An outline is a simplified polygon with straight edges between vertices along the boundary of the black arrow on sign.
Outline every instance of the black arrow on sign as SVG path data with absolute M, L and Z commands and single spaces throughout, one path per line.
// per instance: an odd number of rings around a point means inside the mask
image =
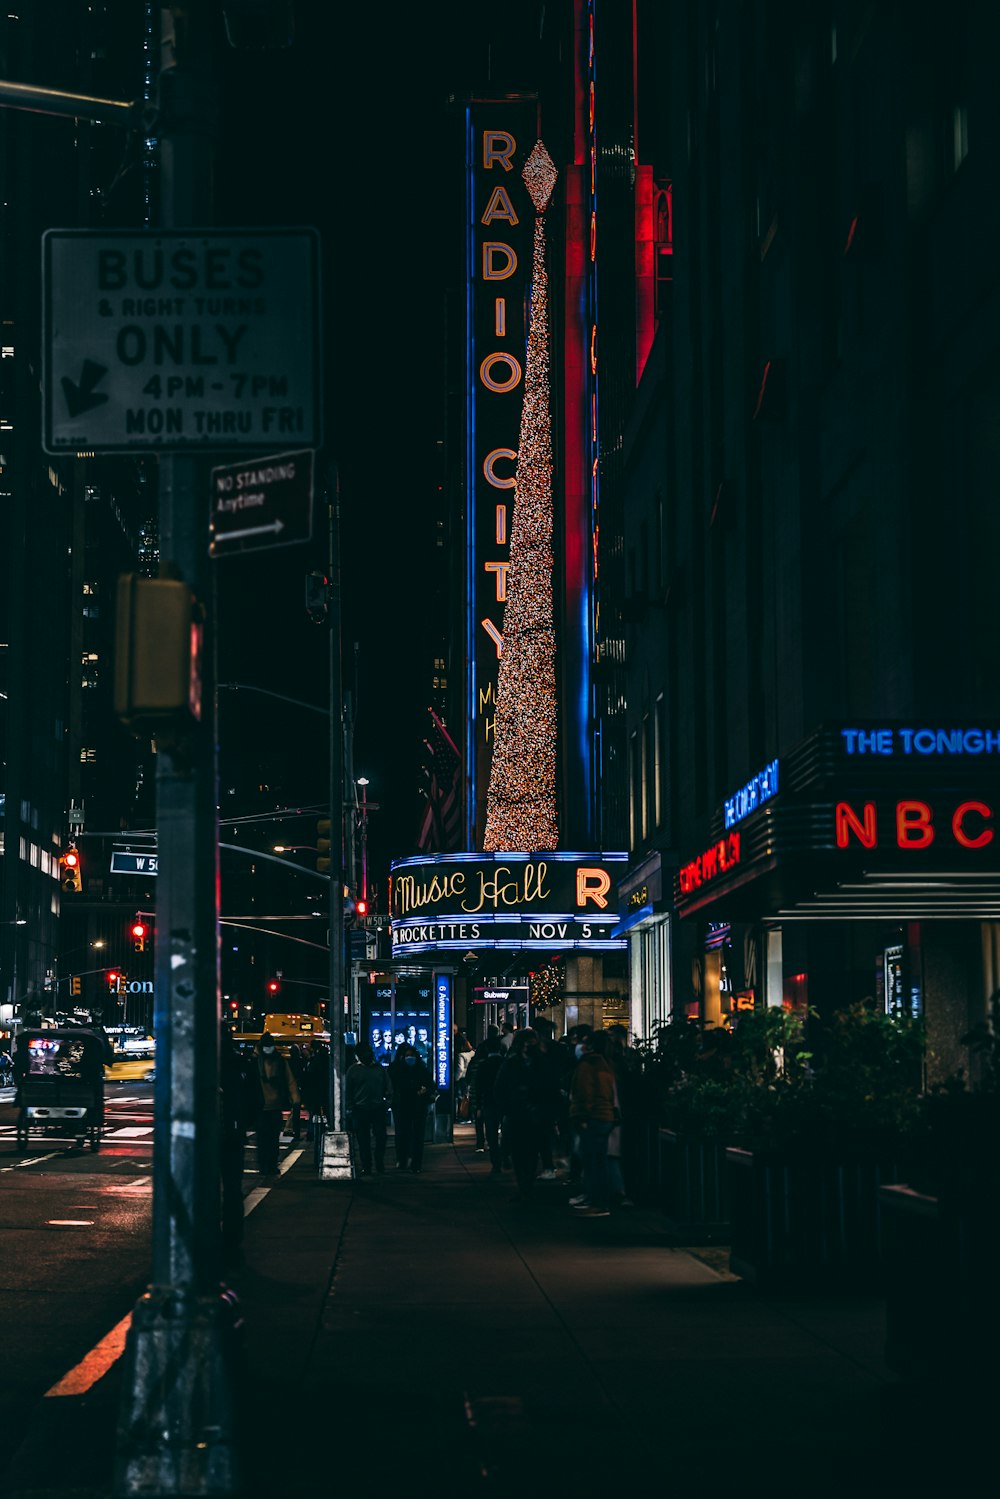
M 61 381 L 70 417 L 74 418 L 85 412 L 102 404 L 109 399 L 108 393 L 98 392 L 94 389 L 108 371 L 107 367 L 101 365 L 89 359 L 84 359 L 80 379 L 78 385 L 65 376 Z

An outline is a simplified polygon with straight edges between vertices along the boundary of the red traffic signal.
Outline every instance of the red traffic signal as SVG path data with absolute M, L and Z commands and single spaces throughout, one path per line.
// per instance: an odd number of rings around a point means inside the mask
M 355 911 L 358 916 L 365 916 L 368 911 L 368 904 L 366 900 L 362 899 L 358 899 L 355 904 Z
M 61 887 L 64 892 L 80 892 L 82 887 L 81 878 L 81 862 L 78 850 L 71 846 L 60 856 L 61 874 Z
M 116 987 L 120 978 L 120 974 L 115 970 L 109 970 L 106 975 L 109 986 Z
M 267 981 L 266 989 L 269 995 L 277 995 L 280 991 L 280 982 L 276 979 L 271 979 Z
M 136 952 L 143 952 L 145 947 L 145 940 L 148 932 L 148 928 L 145 923 L 137 919 L 132 925 L 130 929 L 133 942 L 133 950 Z

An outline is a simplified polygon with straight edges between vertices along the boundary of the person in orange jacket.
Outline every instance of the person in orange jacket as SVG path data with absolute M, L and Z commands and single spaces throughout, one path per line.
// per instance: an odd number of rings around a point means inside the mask
M 576 1047 L 578 1061 L 572 1076 L 570 1092 L 570 1121 L 578 1134 L 583 1170 L 584 1202 L 575 1205 L 575 1212 L 584 1217 L 604 1217 L 610 1215 L 610 1187 L 607 1158 L 608 1140 L 615 1123 L 615 1078 L 613 1068 L 601 1051 L 598 1037 L 584 1031 Z

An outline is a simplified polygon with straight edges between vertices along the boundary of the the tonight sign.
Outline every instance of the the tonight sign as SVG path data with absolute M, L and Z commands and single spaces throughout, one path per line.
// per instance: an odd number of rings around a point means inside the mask
M 393 865 L 391 919 L 393 952 L 397 955 L 440 949 L 622 949 L 628 940 L 609 935 L 619 919 L 611 897 L 629 857 L 624 853 L 592 855 L 576 853 L 519 854 L 517 853 L 441 855 L 403 860 Z

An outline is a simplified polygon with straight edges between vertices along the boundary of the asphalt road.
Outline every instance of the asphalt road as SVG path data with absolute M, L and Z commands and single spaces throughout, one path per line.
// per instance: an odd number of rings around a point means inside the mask
M 130 1310 L 147 1282 L 149 1269 L 152 1150 L 152 1088 L 150 1084 L 112 1083 L 107 1088 L 107 1131 L 100 1153 L 65 1151 L 72 1142 L 54 1135 L 34 1134 L 22 1155 L 15 1151 L 15 1115 L 12 1090 L 0 1091 L 0 1346 L 0 1432 L 15 1433 L 28 1410 Z

